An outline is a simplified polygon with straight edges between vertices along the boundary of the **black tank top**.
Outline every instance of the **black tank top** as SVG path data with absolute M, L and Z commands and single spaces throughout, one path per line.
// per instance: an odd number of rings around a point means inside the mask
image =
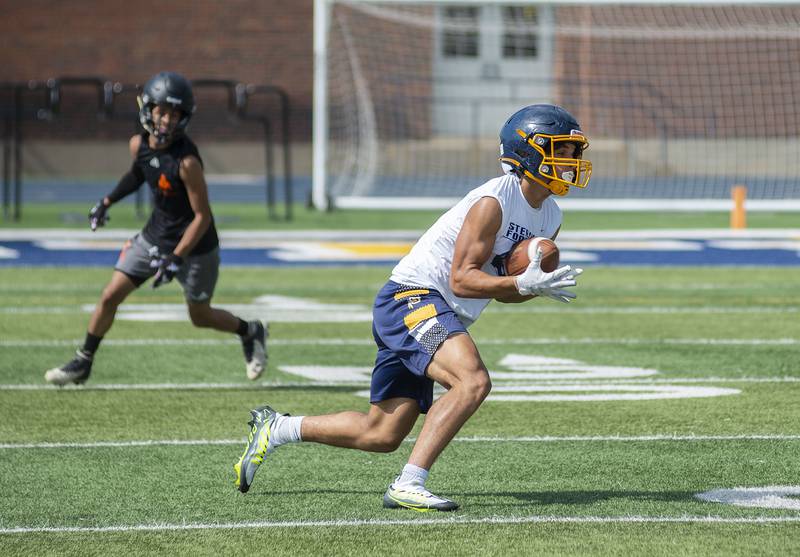
M 149 134 L 144 131 L 136 159 L 136 163 L 144 175 L 152 193 L 154 204 L 154 209 L 142 232 L 145 239 L 152 244 L 157 245 L 161 253 L 171 253 L 178 244 L 186 229 L 194 218 L 194 212 L 191 206 L 185 186 L 180 177 L 179 171 L 181 159 L 186 156 L 192 155 L 202 162 L 196 145 L 185 135 L 179 137 L 165 149 L 151 149 L 149 145 Z M 213 214 L 210 226 L 189 255 L 197 255 L 207 253 L 219 245 Z

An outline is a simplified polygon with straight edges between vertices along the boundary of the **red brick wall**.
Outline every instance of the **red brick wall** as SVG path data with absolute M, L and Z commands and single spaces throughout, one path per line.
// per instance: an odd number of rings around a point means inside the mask
M 673 30 L 707 21 L 711 30 L 737 20 L 765 27 L 800 20 L 800 7 L 689 7 L 584 6 L 558 9 L 557 22 L 575 32 L 557 35 L 555 69 L 560 103 L 579 107 L 585 126 L 606 135 L 650 136 L 662 130 L 668 136 L 735 136 L 751 133 L 753 126 L 763 126 L 775 135 L 795 135 L 800 123 L 797 94 L 800 89 L 800 41 L 793 37 L 746 41 L 739 37 L 704 39 L 701 32 L 678 40 L 616 37 L 607 35 L 581 36 L 582 26 L 645 28 L 653 22 L 665 22 Z M 228 78 L 244 82 L 279 85 L 289 93 L 293 107 L 293 139 L 310 140 L 313 66 L 313 0 L 173 0 L 168 2 L 107 0 L 0 0 L 0 81 L 20 81 L 68 75 L 97 75 L 127 83 L 140 83 L 159 70 L 172 69 L 191 78 Z M 397 51 L 388 32 L 381 43 L 380 29 L 359 27 L 367 18 L 356 13 L 351 19 L 354 34 L 367 33 L 371 44 L 386 50 L 364 58 L 364 71 L 368 76 L 385 75 L 386 98 L 393 98 L 392 105 L 413 97 L 409 112 L 429 96 L 430 36 L 403 37 L 409 75 L 391 76 L 397 65 L 391 54 Z M 235 125 L 225 118 L 223 97 L 198 90 L 198 113 L 192 125 L 192 134 L 211 133 L 218 137 L 253 139 L 261 134 L 257 125 Z M 103 135 L 131 131 L 130 119 L 110 127 L 88 117 L 49 124 L 31 124 L 26 133 Z M 426 136 L 427 119 L 413 115 L 389 126 L 404 136 Z M 72 102 L 81 94 L 88 112 L 93 98 L 92 91 L 72 92 Z M 773 120 L 762 122 L 765 106 Z M 580 80 L 583 84 L 571 87 L 568 80 Z M 134 109 L 132 96 L 123 102 Z M 0 94 L 0 108 L 9 101 Z
M 800 122 L 800 6 L 610 6 L 561 7 L 557 13 L 558 26 L 575 31 L 558 35 L 556 47 L 560 102 L 578 108 L 584 127 L 608 136 L 651 137 L 659 133 L 666 137 L 797 137 Z M 581 31 L 590 27 L 596 31 L 588 36 Z M 664 30 L 676 36 L 659 34 Z
M 288 91 L 293 107 L 293 129 L 296 137 L 310 136 L 313 69 L 312 39 L 313 27 L 313 0 L 280 0 L 256 1 L 234 0 L 172 0 L 167 2 L 107 0 L 66 1 L 58 0 L 0 0 L 0 81 L 40 80 L 60 76 L 96 75 L 125 83 L 141 83 L 154 73 L 166 69 L 180 72 L 190 78 L 227 78 L 248 83 L 277 85 Z M 217 106 L 217 99 L 198 91 L 198 121 L 203 107 Z M 81 94 L 76 88 L 72 96 Z

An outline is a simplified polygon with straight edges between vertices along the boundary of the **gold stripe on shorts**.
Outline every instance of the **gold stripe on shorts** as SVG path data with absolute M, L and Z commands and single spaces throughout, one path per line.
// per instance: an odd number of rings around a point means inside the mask
M 404 317 L 404 322 L 408 329 L 412 330 L 418 326 L 421 322 L 436 316 L 437 312 L 436 308 L 434 304 L 428 304 L 417 309 L 411 312 Z
M 396 293 L 393 298 L 397 301 L 410 296 L 416 296 L 429 294 L 430 291 L 426 289 L 416 289 L 412 290 L 408 290 Z

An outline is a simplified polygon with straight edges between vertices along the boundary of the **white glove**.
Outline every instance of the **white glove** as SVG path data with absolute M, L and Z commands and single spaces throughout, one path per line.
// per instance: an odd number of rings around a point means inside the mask
M 575 286 L 577 277 L 584 271 L 579 268 L 572 269 L 569 265 L 563 266 L 550 273 L 542 271 L 540 265 L 542 254 L 541 248 L 537 247 L 535 255 L 524 272 L 516 278 L 517 289 L 520 294 L 526 296 L 532 295 L 545 296 L 561 302 L 567 303 L 572 299 L 576 298 L 576 294 L 563 288 Z

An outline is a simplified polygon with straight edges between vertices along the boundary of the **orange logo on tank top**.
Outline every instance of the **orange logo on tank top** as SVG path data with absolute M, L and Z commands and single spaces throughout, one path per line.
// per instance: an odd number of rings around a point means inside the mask
M 158 187 L 162 194 L 166 196 L 170 196 L 174 194 L 171 184 L 163 172 L 160 176 L 158 183 Z

